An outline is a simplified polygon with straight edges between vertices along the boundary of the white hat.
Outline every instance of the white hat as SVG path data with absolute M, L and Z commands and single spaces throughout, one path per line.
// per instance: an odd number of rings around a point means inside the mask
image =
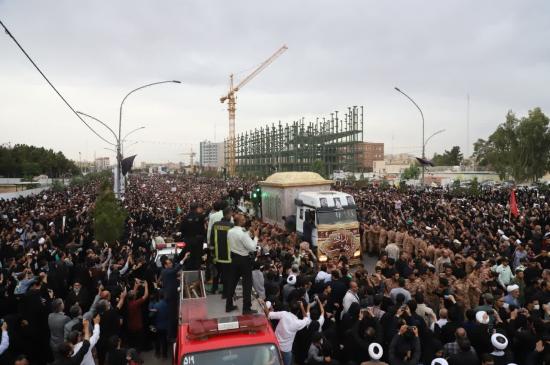
M 506 337 L 500 333 L 496 333 L 491 336 L 491 342 L 494 348 L 502 351 L 506 349 L 508 345 L 508 341 Z
M 509 237 L 503 234 L 501 237 L 501 239 L 507 241 L 505 240 L 509 240 Z
M 424 228 L 428 231 L 431 231 L 433 229 L 431 227 L 427 226 Z
M 446 359 L 442 358 L 434 358 L 436 359 L 432 360 L 431 365 L 448 365 L 448 363 Z
M 38 242 L 40 245 L 45 243 L 45 240 L 42 236 L 38 241 Z
M 476 320 L 481 324 L 488 324 L 489 322 L 489 317 L 486 311 L 478 311 L 476 314 Z
M 518 239 L 514 242 L 517 244 L 521 244 L 523 242 L 519 239 Z
M 461 244 L 461 243 L 458 239 L 454 239 L 453 242 L 455 244 Z
M 377 343 L 374 342 L 369 345 L 368 350 L 369 355 L 372 360 L 379 360 L 383 355 L 383 349 L 381 345 Z
M 49 226 L 53 226 L 54 224 L 53 220 L 52 222 L 49 223 Z
M 296 283 L 296 276 L 294 275 L 289 275 L 287 278 L 287 283 L 290 285 L 295 285 Z
M 507 292 L 510 293 L 515 290 L 519 290 L 519 286 L 516 284 L 511 285 L 507 286 Z
M 504 232 L 500 229 L 496 232 L 500 235 L 504 235 Z

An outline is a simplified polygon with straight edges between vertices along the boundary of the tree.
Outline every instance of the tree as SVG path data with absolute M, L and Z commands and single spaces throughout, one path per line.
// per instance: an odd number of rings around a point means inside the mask
M 75 163 L 69 160 L 60 152 L 55 153 L 52 149 L 47 150 L 41 147 L 30 146 L 22 144 L 17 144 L 13 146 L 0 145 L 0 176 L 30 178 L 44 173 L 50 177 L 60 177 L 68 173 L 75 175 L 80 172 Z
M 96 201 L 93 213 L 94 221 L 94 230 L 95 238 L 101 243 L 106 242 L 111 244 L 118 240 L 120 240 L 123 234 L 125 225 L 125 221 L 128 215 L 127 211 L 122 207 L 116 199 L 109 182 L 104 182 L 101 186 L 99 195 Z
M 471 181 L 471 184 L 469 188 L 470 195 L 473 196 L 479 196 L 480 192 L 480 185 L 478 181 L 477 177 L 473 177 L 475 178 Z
M 60 192 L 64 191 L 65 187 L 59 180 L 54 180 L 52 185 L 51 188 L 54 192 Z
M 326 176 L 326 168 L 325 164 L 323 160 L 317 159 L 311 165 L 310 170 L 319 174 L 324 177 Z
M 518 139 L 517 148 L 518 172 L 514 177 L 520 181 L 536 181 L 543 176 L 550 167 L 550 142 L 549 119 L 538 107 L 533 110 L 528 112 L 528 116 L 521 119 L 519 124 L 516 129 L 516 134 Z
M 405 169 L 401 175 L 401 180 L 417 179 L 419 177 L 420 173 L 420 169 L 416 164 L 412 164 L 406 169 Z
M 439 154 L 435 153 L 432 159 L 432 163 L 437 166 L 455 166 L 460 165 L 463 160 L 463 155 L 460 150 L 460 146 L 453 146 L 450 151 L 445 150 L 443 154 Z
M 549 119 L 538 107 L 528 112 L 528 116 L 519 119 L 510 110 L 507 114 L 505 122 L 499 125 L 487 140 L 479 139 L 474 145 L 474 152 L 473 156 L 479 165 L 493 168 L 502 180 L 511 177 L 518 181 L 536 181 L 550 169 L 550 140 Z
M 459 179 L 455 179 L 452 184 L 452 188 L 455 189 L 459 189 L 461 187 L 461 183 Z

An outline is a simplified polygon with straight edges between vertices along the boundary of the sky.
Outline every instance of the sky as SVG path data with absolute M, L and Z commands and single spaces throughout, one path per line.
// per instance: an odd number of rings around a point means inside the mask
M 129 97 L 124 105 L 122 135 L 137 127 L 146 126 L 128 138 L 125 154 L 138 154 L 137 161 L 160 162 L 188 161 L 191 148 L 197 153 L 200 140 L 222 141 L 228 134 L 228 108 L 218 100 L 227 91 L 229 74 L 234 73 L 238 82 L 285 43 L 289 49 L 237 93 L 236 133 L 275 122 L 289 122 L 304 117 L 308 121 L 357 104 L 365 107 L 364 141 L 385 142 L 385 152 L 421 154 L 422 124 L 419 112 L 410 101 L 393 89 L 397 86 L 418 102 L 424 113 L 426 138 L 435 131 L 446 130 L 429 141 L 425 152 L 429 156 L 458 144 L 464 152 L 472 152 L 475 139 L 488 137 L 511 109 L 520 117 L 536 106 L 550 114 L 550 1 L 415 0 L 371 1 L 281 0 L 277 1 L 211 0 L 160 1 L 138 0 L 0 0 L 0 18 L 75 109 L 91 114 L 116 128 L 120 103 L 126 92 L 144 84 L 166 80 L 181 80 L 183 84 L 164 84 L 142 90 Z M 60 150 L 72 159 L 92 160 L 96 156 L 115 156 L 108 145 L 89 131 L 61 101 L 6 34 L 0 33 L 0 143 L 24 143 Z M 467 94 L 470 99 L 469 140 L 467 130 Z M 91 124 L 108 139 L 109 132 L 97 124 Z

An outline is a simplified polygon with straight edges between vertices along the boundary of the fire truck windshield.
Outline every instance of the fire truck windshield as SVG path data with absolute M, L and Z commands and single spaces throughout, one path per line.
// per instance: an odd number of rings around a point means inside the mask
M 279 354 L 277 347 L 273 344 L 265 344 L 260 345 L 237 347 L 194 353 L 187 354 L 183 357 L 180 365 L 209 365 L 213 364 L 234 365 L 242 365 L 246 364 L 257 365 L 281 365 Z
M 318 210 L 317 213 L 318 220 L 318 224 L 332 224 L 345 223 L 349 223 L 357 221 L 356 209 L 337 209 L 335 210 Z

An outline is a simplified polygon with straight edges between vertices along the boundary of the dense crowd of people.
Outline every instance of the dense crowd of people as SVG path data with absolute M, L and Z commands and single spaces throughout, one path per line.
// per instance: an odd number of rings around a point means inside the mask
M 326 263 L 317 262 L 315 234 L 300 235 L 290 227 L 274 227 L 233 211 L 235 203 L 250 192 L 255 182 L 237 179 L 227 180 L 200 177 L 132 175 L 122 204 L 129 213 L 123 237 L 117 242 L 97 242 L 93 232 L 93 212 L 100 181 L 9 201 L 0 200 L 0 312 L 2 336 L 0 343 L 0 364 L 139 364 L 141 351 L 153 349 L 157 357 L 170 357 L 169 344 L 175 338 L 178 292 L 178 269 L 206 269 L 214 293 L 220 284 L 228 312 L 234 310 L 233 295 L 238 278 L 242 279 L 244 297 L 242 313 L 252 313 L 249 287 L 260 298 L 267 316 L 271 318 L 285 364 L 431 364 L 436 358 L 439 364 L 550 364 L 550 197 L 530 189 L 516 191 L 519 215 L 509 214 L 509 190 L 491 189 L 476 197 L 459 197 L 446 190 L 423 191 L 346 187 L 340 189 L 353 195 L 357 205 L 363 254 L 372 256 L 375 266 L 351 265 L 345 257 Z M 225 224 L 229 226 L 227 262 L 204 260 L 203 242 L 211 242 L 212 231 Z M 155 242 L 186 241 L 186 247 L 175 259 L 162 258 L 160 268 L 155 261 Z

